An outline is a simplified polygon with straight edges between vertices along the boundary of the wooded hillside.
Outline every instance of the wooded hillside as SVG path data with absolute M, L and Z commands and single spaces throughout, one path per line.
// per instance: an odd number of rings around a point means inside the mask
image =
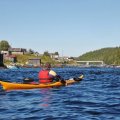
M 108 48 L 103 48 L 98 50 L 92 51 L 86 53 L 81 56 L 78 57 L 78 60 L 100 60 L 104 61 L 105 64 L 112 65 L 120 65 L 120 47 L 112 47 Z

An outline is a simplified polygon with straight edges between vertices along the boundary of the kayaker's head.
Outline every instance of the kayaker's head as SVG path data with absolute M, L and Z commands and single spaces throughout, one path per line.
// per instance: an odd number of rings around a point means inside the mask
M 46 64 L 45 62 L 44 69 L 50 70 L 49 69 L 51 68 L 51 64 L 47 62 Z

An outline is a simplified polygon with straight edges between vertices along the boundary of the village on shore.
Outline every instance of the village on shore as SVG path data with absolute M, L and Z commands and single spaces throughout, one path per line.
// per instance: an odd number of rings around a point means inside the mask
M 26 49 L 22 48 L 10 48 L 6 51 L 4 51 L 2 50 L 0 54 L 0 63 L 1 67 L 5 67 L 4 66 L 8 67 L 8 68 L 13 66 L 16 67 L 14 66 L 21 67 L 39 67 L 46 62 L 50 62 L 53 66 L 61 67 L 64 64 L 75 64 L 76 62 L 76 61 L 73 57 L 69 57 L 65 56 L 60 57 L 58 52 L 52 53 L 48 53 L 50 52 L 46 51 L 42 54 L 37 53 L 39 52 L 28 51 Z
M 73 57 L 64 56 L 60 56 L 58 52 L 50 53 L 47 51 L 46 51 L 42 54 L 38 53 L 40 52 L 35 52 L 35 51 L 31 49 L 27 50 L 26 48 L 15 48 L 11 47 L 9 43 L 7 42 L 9 41 L 3 40 L 1 41 L 0 42 L 0 68 L 11 68 L 28 67 L 40 67 L 41 65 L 46 63 L 47 62 L 51 63 L 54 68 L 54 66 L 57 67 L 61 67 L 66 64 L 76 64 L 76 59 Z
M 104 61 L 81 61 L 76 57 L 60 56 L 58 52 L 50 53 L 47 51 L 46 51 L 42 54 L 38 53 L 40 52 L 35 52 L 34 50 L 30 49 L 28 50 L 24 48 L 15 48 L 11 47 L 7 41 L 6 40 L 2 40 L 1 42 L 0 40 L 0 68 L 23 68 L 21 67 L 30 68 L 35 68 L 40 67 L 47 62 L 51 63 L 52 67 L 69 67 L 73 66 L 86 67 L 120 67 L 120 66 L 108 65 L 105 64 Z
M 0 56 L 0 68 L 7 68 L 11 69 L 22 68 L 37 68 L 43 66 L 41 65 L 47 63 L 45 62 L 50 62 L 52 65 L 52 67 L 71 67 L 75 66 L 80 67 L 114 67 L 116 66 L 111 66 L 105 65 L 103 61 L 79 61 L 75 58 L 74 57 L 70 57 L 64 56 L 60 57 L 58 52 L 52 53 L 48 53 L 50 52 L 46 51 L 42 54 L 40 54 L 37 52 L 35 52 L 35 53 L 31 51 L 31 53 L 29 50 L 29 53 L 26 49 L 20 48 L 9 48 L 8 51 L 1 51 Z M 98 64 L 89 64 L 93 62 Z M 118 65 L 117 67 L 119 67 Z

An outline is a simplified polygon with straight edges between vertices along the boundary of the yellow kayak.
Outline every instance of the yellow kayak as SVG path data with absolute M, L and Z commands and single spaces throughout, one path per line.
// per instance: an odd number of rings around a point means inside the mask
M 83 75 L 82 75 L 78 78 L 80 79 L 75 80 L 75 79 L 64 80 L 64 82 L 62 81 L 55 82 L 51 83 L 47 83 L 43 84 L 44 83 L 36 84 L 30 84 L 16 83 L 0 81 L 0 83 L 2 86 L 3 90 L 14 90 L 29 89 L 36 89 L 41 88 L 56 87 L 68 85 L 81 81 L 83 79 Z

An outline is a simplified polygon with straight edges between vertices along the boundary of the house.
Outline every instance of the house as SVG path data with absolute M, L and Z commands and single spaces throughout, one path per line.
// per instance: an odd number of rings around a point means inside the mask
M 34 66 L 40 66 L 41 64 L 41 59 L 39 58 L 31 58 L 28 60 L 28 64 Z
M 12 54 L 18 54 L 22 55 L 26 53 L 27 50 L 22 48 L 9 48 L 8 51 Z
M 59 54 L 51 53 L 49 53 L 50 57 L 53 59 L 58 59 L 59 58 Z
M 5 55 L 4 58 L 6 60 L 8 60 L 14 63 L 18 62 L 17 61 L 17 57 L 14 55 Z
M 3 54 L 5 57 L 5 55 L 9 55 L 10 54 L 9 51 L 3 51 L 2 49 L 1 54 Z

